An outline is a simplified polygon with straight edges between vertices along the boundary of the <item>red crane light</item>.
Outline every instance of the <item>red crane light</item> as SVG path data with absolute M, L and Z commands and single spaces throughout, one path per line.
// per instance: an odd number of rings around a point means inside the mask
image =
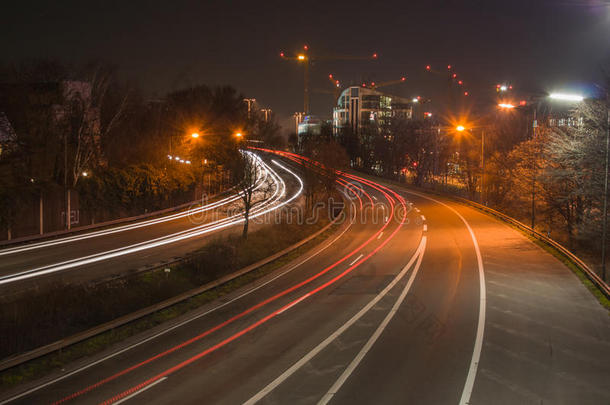
M 375 86 L 375 82 L 371 82 L 371 86 Z
M 460 79 L 458 82 L 459 85 L 462 85 L 463 83 L 462 79 L 461 81 Z
M 308 50 L 308 45 L 304 45 L 303 48 L 304 50 Z
M 449 70 L 451 70 L 452 66 L 450 65 L 448 65 L 447 68 Z
M 280 52 L 280 57 L 284 57 L 284 55 L 285 57 L 284 52 Z
M 431 70 L 431 66 L 429 65 L 427 65 L 426 68 L 427 71 L 430 71 Z
M 331 74 L 329 74 L 329 78 L 332 79 L 333 77 L 333 75 Z
M 377 59 L 378 58 L 378 54 L 377 53 L 373 53 L 372 57 L 373 59 Z
M 366 87 L 366 84 L 364 83 L 362 83 L 362 87 Z
M 469 93 L 467 90 L 465 93 L 464 91 L 464 96 L 468 96 L 469 94 Z
M 510 84 L 509 89 L 512 90 L 513 88 L 512 84 L 511 86 Z
M 458 75 L 454 73 L 452 76 L 454 78 L 458 77 L 456 76 Z
M 527 105 L 527 101 L 525 100 L 521 100 L 519 103 L 520 106 L 524 106 Z
M 406 81 L 406 77 L 401 77 L 401 81 Z

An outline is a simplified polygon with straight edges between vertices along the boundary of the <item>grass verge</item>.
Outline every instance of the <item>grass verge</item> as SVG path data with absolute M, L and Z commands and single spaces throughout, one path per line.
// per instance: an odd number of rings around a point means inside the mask
M 0 373 L 0 393 L 17 385 L 38 379 L 62 368 L 68 364 L 82 358 L 96 354 L 123 340 L 185 314 L 228 294 L 256 280 L 289 263 L 319 244 L 335 231 L 337 224 L 302 246 L 267 264 L 224 284 L 169 307 L 109 331 L 105 332 L 63 349 L 38 358 L 6 370 Z M 232 263 L 237 266 L 245 266 L 261 259 L 258 254 L 253 254 L 260 244 L 273 245 L 273 252 L 264 251 L 266 257 L 291 245 L 306 236 L 300 235 L 290 232 L 295 240 L 287 240 L 291 243 L 278 243 L 270 244 L 267 230 L 265 242 L 255 242 Z M 166 275 L 159 271 L 142 275 L 155 283 Z M 196 252 L 192 259 L 186 262 L 186 266 L 201 267 Z M 318 224 L 314 229 L 310 229 L 307 234 L 311 234 L 325 224 Z M 256 240 L 254 231 L 248 240 Z M 221 254 L 227 254 L 223 247 Z M 178 272 L 172 271 L 172 276 Z

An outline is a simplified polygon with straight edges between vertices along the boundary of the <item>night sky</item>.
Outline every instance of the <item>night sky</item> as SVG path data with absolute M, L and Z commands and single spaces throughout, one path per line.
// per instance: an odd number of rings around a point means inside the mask
M 610 2 L 606 0 L 496 0 L 466 1 L 449 0 L 409 1 L 301 1 L 94 1 L 52 1 L 4 1 L 0 18 L 0 57 L 6 63 L 29 57 L 49 57 L 76 63 L 98 58 L 117 64 L 126 79 L 135 81 L 148 96 L 160 95 L 168 90 L 192 84 L 229 84 L 285 117 L 302 109 L 302 70 L 294 63 L 279 60 L 279 52 L 296 50 L 306 43 L 314 53 L 365 55 L 378 52 L 379 61 L 319 62 L 312 69 L 312 89 L 331 89 L 326 76 L 331 72 L 344 83 L 372 80 L 381 81 L 407 76 L 409 83 L 387 88 L 388 92 L 409 97 L 429 91 L 425 80 L 420 77 L 426 64 L 441 68 L 451 62 L 474 94 L 486 91 L 500 81 L 509 81 L 519 88 L 574 89 L 582 92 L 593 91 L 592 81 L 601 82 L 600 66 L 610 67 Z M 313 94 L 311 111 L 322 116 L 330 114 L 332 95 Z

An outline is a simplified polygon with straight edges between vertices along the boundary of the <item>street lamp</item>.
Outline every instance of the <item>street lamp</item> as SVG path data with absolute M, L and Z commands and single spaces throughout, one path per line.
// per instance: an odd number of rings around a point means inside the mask
M 569 101 L 580 102 L 584 100 L 584 97 L 580 95 L 561 93 L 552 93 L 548 96 L 552 99 L 564 101 Z
M 195 139 L 199 138 L 200 135 L 197 133 L 195 132 L 191 134 L 191 137 Z
M 532 121 L 533 134 L 532 139 L 536 139 L 538 123 L 537 122 L 537 111 L 540 103 L 543 98 L 547 97 L 552 100 L 568 102 L 580 102 L 585 98 L 581 95 L 564 93 L 556 93 L 546 94 L 542 96 L 533 97 L 533 123 Z M 531 227 L 534 231 L 535 223 L 535 197 L 536 199 L 535 190 L 536 181 L 535 164 L 535 157 L 532 166 L 534 172 L 532 176 L 532 185 L 531 208 Z M 515 107 L 513 104 L 507 103 L 502 103 L 497 105 L 503 110 L 509 110 Z M 519 106 L 525 106 L 527 102 L 521 102 Z
M 480 196 L 481 204 L 486 205 L 484 197 L 485 177 L 485 159 L 484 155 L 485 149 L 485 134 L 484 127 L 480 127 L 481 129 L 481 157 L 480 155 L 482 173 L 481 174 L 481 191 Z M 454 129 L 458 132 L 464 132 L 467 128 L 463 125 L 457 125 Z

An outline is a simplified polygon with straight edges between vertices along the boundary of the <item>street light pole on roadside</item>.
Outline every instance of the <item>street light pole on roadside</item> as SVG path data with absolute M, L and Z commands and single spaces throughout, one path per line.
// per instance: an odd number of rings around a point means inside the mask
M 604 189 L 603 208 L 602 231 L 602 252 L 601 256 L 602 266 L 602 280 L 606 282 L 606 249 L 607 227 L 607 214 L 608 192 L 608 179 L 610 140 L 610 100 L 608 88 L 610 85 L 610 80 L 608 80 L 606 91 L 606 111 L 607 115 L 606 120 L 606 134 L 605 157 L 605 172 Z
M 480 201 L 482 205 L 487 205 L 484 197 L 485 175 L 485 155 L 484 157 L 485 149 L 485 132 L 484 127 L 480 127 L 481 129 L 481 152 L 480 161 L 482 173 L 481 174 L 481 186 Z M 465 131 L 466 127 L 463 125 L 458 125 L 455 129 L 456 131 L 461 132 Z

